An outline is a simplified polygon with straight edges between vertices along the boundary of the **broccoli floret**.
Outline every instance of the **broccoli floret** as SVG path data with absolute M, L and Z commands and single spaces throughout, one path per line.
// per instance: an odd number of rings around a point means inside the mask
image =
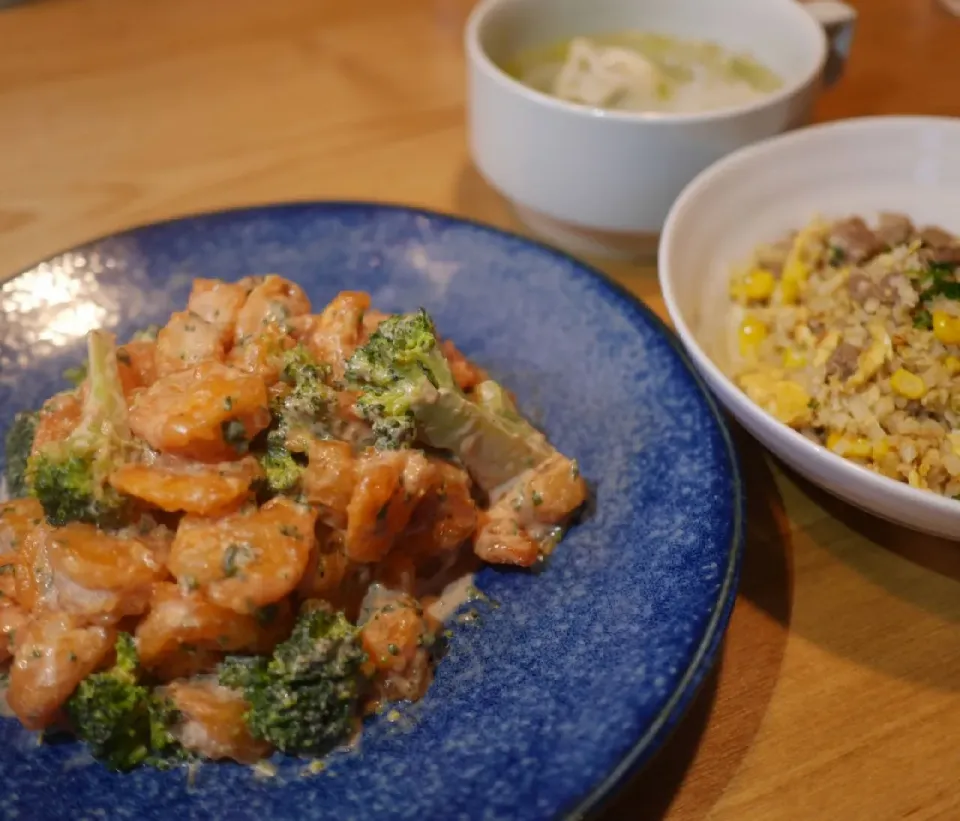
M 266 452 L 260 456 L 259 460 L 264 473 L 264 480 L 267 488 L 274 494 L 291 491 L 299 485 L 301 479 L 303 468 L 295 459 L 293 454 L 268 434 L 268 443 Z
M 259 458 L 265 473 L 267 488 L 273 493 L 288 492 L 299 485 L 303 467 L 295 456 L 306 451 L 312 438 L 330 436 L 330 410 L 337 399 L 335 393 L 326 383 L 330 368 L 317 360 L 303 345 L 285 352 L 280 378 L 289 388 L 273 405 L 273 423 L 266 437 L 266 448 Z
M 483 491 L 492 492 L 555 453 L 543 435 L 519 416 L 503 389 L 494 382 L 486 382 L 477 389 L 478 402 L 468 398 L 457 386 L 439 344 L 431 317 L 422 309 L 415 313 L 393 317 L 382 322 L 367 344 L 357 350 L 347 363 L 346 377 L 362 391 L 356 409 L 373 425 L 379 448 L 405 447 L 416 440 L 438 449 L 451 451 L 463 464 Z
M 360 669 L 367 658 L 359 639 L 359 630 L 341 614 L 323 609 L 313 609 L 300 616 L 289 639 L 277 646 L 272 657 L 230 657 L 220 666 L 220 684 L 240 690 L 250 705 L 244 719 L 252 735 L 269 742 L 281 751 L 292 754 L 322 754 L 347 738 L 353 730 L 364 680 Z
M 6 464 L 5 473 L 9 495 L 13 498 L 17 498 L 27 495 L 28 489 L 26 478 L 27 465 L 35 436 L 39 418 L 38 412 L 34 411 L 19 412 L 15 417 L 5 439 L 5 458 Z
M 29 459 L 26 475 L 31 494 L 39 500 L 51 524 L 61 526 L 71 521 L 85 521 L 106 527 L 122 522 L 128 501 L 107 484 L 107 478 L 115 467 L 125 461 L 134 445 L 128 422 L 127 405 L 118 371 L 115 342 L 111 334 L 93 330 L 88 337 L 89 370 L 80 423 L 65 440 L 48 443 Z
M 93 755 L 114 770 L 126 771 L 144 763 L 162 767 L 186 758 L 186 753 L 169 731 L 179 715 L 170 701 L 156 696 L 138 682 L 138 659 L 133 637 L 122 632 L 117 639 L 115 666 L 108 671 L 92 674 L 82 681 L 67 703 L 67 709 L 78 737 L 89 745 Z
M 288 444 L 296 444 L 302 437 L 325 436 L 329 430 L 329 412 L 336 399 L 335 392 L 325 383 L 329 373 L 329 367 L 320 362 L 302 345 L 285 352 L 280 379 L 291 388 L 276 405 L 274 412 L 279 421 L 278 431 L 285 439 Z

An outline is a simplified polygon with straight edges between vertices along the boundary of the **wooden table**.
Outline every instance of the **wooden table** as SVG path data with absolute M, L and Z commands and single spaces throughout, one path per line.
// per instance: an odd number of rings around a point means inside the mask
M 350 197 L 399 201 L 460 213 L 515 229 L 505 203 L 476 176 L 466 152 L 463 121 L 464 73 L 461 33 L 469 0 L 33 0 L 0 13 L 0 278 L 75 243 L 134 224 L 188 212 L 279 200 Z M 667 749 L 608 807 L 604 818 L 739 821 L 960 818 L 960 551 L 957 546 L 904 532 L 845 507 L 771 465 L 756 445 L 741 436 L 749 487 L 750 525 L 741 594 L 718 669 Z M 929 0 L 859 0 L 861 22 L 847 78 L 820 101 L 820 119 L 886 113 L 960 114 L 960 22 Z M 610 274 L 664 314 L 653 270 L 607 265 Z

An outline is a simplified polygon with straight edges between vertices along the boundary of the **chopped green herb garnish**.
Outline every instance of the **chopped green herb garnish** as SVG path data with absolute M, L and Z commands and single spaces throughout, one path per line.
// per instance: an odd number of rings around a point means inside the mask
M 927 309 L 921 309 L 914 315 L 913 322 L 913 327 L 922 330 L 932 330 L 932 315 Z
M 234 419 L 221 423 L 221 430 L 225 441 L 230 445 L 239 453 L 246 453 L 249 447 L 244 424 L 238 420 Z
M 227 547 L 224 553 L 222 564 L 224 575 L 228 578 L 236 576 L 244 566 L 250 563 L 254 557 L 252 547 L 246 544 L 232 544 Z

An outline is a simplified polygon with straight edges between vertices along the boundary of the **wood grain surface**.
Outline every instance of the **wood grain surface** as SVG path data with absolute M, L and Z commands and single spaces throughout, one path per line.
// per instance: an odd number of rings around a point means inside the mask
M 138 223 L 208 209 L 292 199 L 364 198 L 422 205 L 516 228 L 508 207 L 478 178 L 467 156 L 463 123 L 464 63 L 460 37 L 471 0 L 31 0 L 0 13 L 0 279 L 80 241 Z M 603 819 L 670 819 L 674 821 L 883 821 L 887 819 L 960 819 L 960 547 L 896 529 L 839 504 L 770 462 L 755 443 L 740 435 L 749 493 L 750 521 L 742 590 L 719 666 L 666 750 L 605 809 Z M 847 76 L 819 102 L 818 119 L 889 113 L 960 114 L 960 22 L 934 0 L 859 0 L 860 22 Z M 654 270 L 610 264 L 604 269 L 663 314 Z

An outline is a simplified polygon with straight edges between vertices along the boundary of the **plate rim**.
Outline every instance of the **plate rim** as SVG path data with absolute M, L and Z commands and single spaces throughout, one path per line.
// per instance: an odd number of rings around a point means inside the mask
M 746 495 L 739 455 L 725 415 L 677 334 L 643 301 L 592 264 L 546 242 L 473 218 L 435 209 L 386 200 L 302 198 L 279 201 L 254 202 L 219 208 L 191 211 L 156 220 L 142 222 L 86 239 L 51 253 L 7 276 L 0 276 L 0 288 L 52 259 L 107 240 L 124 238 L 144 230 L 202 218 L 263 211 L 279 212 L 306 208 L 334 212 L 340 210 L 413 214 L 451 225 L 464 225 L 502 239 L 520 242 L 564 262 L 581 277 L 594 280 L 624 310 L 632 324 L 645 321 L 666 341 L 705 400 L 707 411 L 717 427 L 731 473 L 732 499 L 732 526 L 726 565 L 709 620 L 687 667 L 667 701 L 656 717 L 611 770 L 576 800 L 572 807 L 561 810 L 555 821 L 580 821 L 592 817 L 614 798 L 620 789 L 666 742 L 699 692 L 705 678 L 713 668 L 736 602 L 746 534 Z

